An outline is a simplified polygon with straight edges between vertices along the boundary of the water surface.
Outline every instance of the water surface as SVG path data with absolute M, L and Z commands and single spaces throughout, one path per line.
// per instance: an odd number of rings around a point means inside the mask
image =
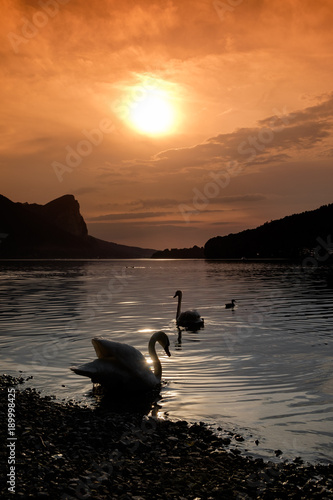
M 2 361 L 2 371 L 16 376 L 19 370 L 34 377 L 30 384 L 46 394 L 54 394 L 59 399 L 71 399 L 91 404 L 91 381 L 68 370 L 70 366 L 92 360 L 95 356 L 91 341 L 92 336 L 101 336 L 135 346 L 146 355 L 148 340 L 153 332 L 162 329 L 170 336 L 172 357 L 161 356 L 165 385 L 162 391 L 159 414 L 191 421 L 204 421 L 214 426 L 240 433 L 246 438 L 243 446 L 252 454 L 272 458 L 276 449 L 284 451 L 281 459 L 292 459 L 298 455 L 311 462 L 333 460 L 333 376 L 332 372 L 333 350 L 333 291 L 328 268 L 304 269 L 300 266 L 280 263 L 223 262 L 168 260 L 100 260 L 96 261 L 40 261 L 0 263 L 0 349 Z M 173 296 L 177 289 L 183 290 L 183 309 L 197 308 L 205 320 L 205 328 L 196 333 L 184 332 L 180 340 L 175 323 L 176 301 Z M 234 311 L 225 309 L 224 303 L 237 299 L 237 307 Z

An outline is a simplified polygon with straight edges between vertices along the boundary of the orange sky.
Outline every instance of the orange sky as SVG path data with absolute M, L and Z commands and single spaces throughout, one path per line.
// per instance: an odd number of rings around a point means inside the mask
M 90 234 L 114 242 L 158 249 L 202 245 L 211 237 L 254 227 L 266 221 L 333 203 L 332 132 L 333 102 L 332 68 L 333 34 L 333 0 L 317 0 L 126 1 L 101 0 L 94 2 L 79 0 L 1 0 L 1 95 L 0 193 L 14 201 L 44 203 L 65 194 L 74 194 L 78 200 Z M 138 108 L 152 90 L 165 97 L 173 118 L 173 125 L 158 135 L 135 128 L 130 111 Z M 154 102 L 156 113 L 162 113 Z

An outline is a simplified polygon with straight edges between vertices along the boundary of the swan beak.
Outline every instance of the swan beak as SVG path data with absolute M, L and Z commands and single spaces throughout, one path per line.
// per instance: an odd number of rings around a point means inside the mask
M 174 298 L 178 295 L 176 294 L 172 297 Z
M 167 345 L 164 349 L 166 353 L 170 358 L 171 354 L 169 350 L 169 348 Z

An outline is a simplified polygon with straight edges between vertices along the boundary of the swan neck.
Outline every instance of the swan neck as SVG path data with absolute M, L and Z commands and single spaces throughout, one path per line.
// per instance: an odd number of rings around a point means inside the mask
M 161 380 L 162 372 L 162 367 L 156 352 L 155 343 L 156 345 L 156 339 L 152 338 L 149 342 L 148 349 L 149 354 L 153 362 L 154 370 L 154 374 L 159 381 Z
M 181 304 L 182 298 L 180 294 L 178 296 L 178 302 L 176 315 L 176 319 L 180 316 L 181 310 Z

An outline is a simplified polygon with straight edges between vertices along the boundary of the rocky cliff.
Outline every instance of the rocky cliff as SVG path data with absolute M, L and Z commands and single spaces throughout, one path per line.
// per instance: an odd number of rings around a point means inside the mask
M 73 195 L 68 194 L 54 200 L 45 205 L 31 204 L 25 203 L 24 207 L 48 221 L 48 223 L 56 226 L 60 229 L 77 236 L 85 238 L 88 236 L 88 232 L 86 224 L 80 212 L 80 207 L 78 202 Z
M 127 246 L 101 240 L 88 235 L 87 226 L 80 212 L 79 202 L 71 195 L 65 195 L 44 205 L 21 203 L 15 203 L 0 194 L 0 258 L 130 258 L 149 258 L 156 250 Z

